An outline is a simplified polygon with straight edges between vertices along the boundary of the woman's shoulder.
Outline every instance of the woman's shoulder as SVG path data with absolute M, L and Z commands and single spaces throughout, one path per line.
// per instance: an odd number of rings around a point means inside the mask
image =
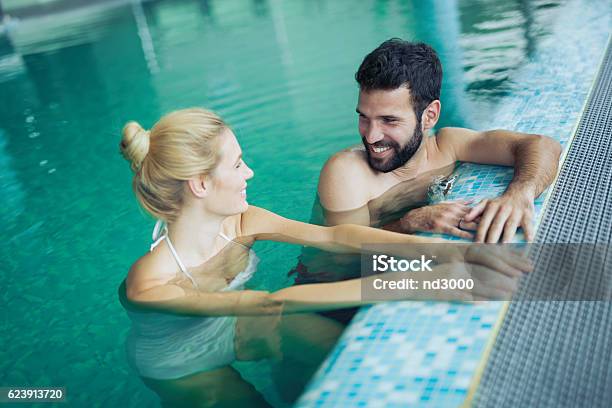
M 236 214 L 226 218 L 223 223 L 221 228 L 224 235 L 229 238 L 232 239 L 239 237 L 242 233 L 241 228 L 241 224 L 242 214 Z
M 248 209 L 243 213 L 237 215 L 236 218 L 238 234 L 236 235 L 241 243 L 248 242 L 247 246 L 252 245 L 254 241 L 258 239 L 257 236 L 261 231 L 266 231 L 270 224 L 278 221 L 281 217 L 272 212 L 260 207 L 249 205 Z
M 134 299 L 141 293 L 157 286 L 166 284 L 177 276 L 178 268 L 169 250 L 165 249 L 165 245 L 158 245 L 154 250 L 147 253 L 134 262 L 129 271 L 125 281 L 126 295 L 129 299 Z
M 223 224 L 223 232 L 228 238 L 248 247 L 252 246 L 255 237 L 249 236 L 249 232 L 247 219 L 257 215 L 255 214 L 263 210 L 250 204 L 247 211 L 228 217 Z

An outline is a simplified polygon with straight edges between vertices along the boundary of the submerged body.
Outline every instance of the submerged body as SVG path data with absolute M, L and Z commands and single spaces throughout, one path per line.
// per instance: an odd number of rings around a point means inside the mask
M 233 316 L 210 317 L 196 316 L 185 316 L 141 310 L 130 305 L 123 296 L 122 302 L 132 323 L 132 327 L 126 342 L 126 347 L 129 363 L 141 376 L 154 379 L 175 379 L 202 371 L 206 371 L 232 364 L 236 359 L 235 341 L 236 323 L 237 318 Z M 227 241 L 227 246 L 240 245 L 248 254 L 246 267 L 236 274 L 221 291 L 230 291 L 243 290 L 245 285 L 255 273 L 259 260 L 254 251 L 250 248 L 238 243 L 234 244 L 225 234 L 220 233 L 220 237 Z M 159 238 L 154 235 L 155 242 L 152 246 L 151 251 L 164 239 L 168 246 L 175 259 L 183 277 L 189 279 L 194 289 L 199 290 L 197 281 L 184 265 L 165 230 L 163 235 Z

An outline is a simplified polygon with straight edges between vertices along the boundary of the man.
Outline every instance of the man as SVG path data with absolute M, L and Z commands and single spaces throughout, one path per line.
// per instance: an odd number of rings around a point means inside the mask
M 340 151 L 330 158 L 321 172 L 318 189 L 319 198 L 327 224 L 352 223 L 380 226 L 384 228 L 407 233 L 422 231 L 449 234 L 481 242 L 493 243 L 512 241 L 518 227 L 522 227 L 529 242 L 533 239 L 534 199 L 548 187 L 556 175 L 561 149 L 559 143 L 548 137 L 502 130 L 478 131 L 461 128 L 442 128 L 433 137 L 427 137 L 439 119 L 441 107 L 440 98 L 442 66 L 434 50 L 426 44 L 392 39 L 385 42 L 365 57 L 355 76 L 360 88 L 357 110 L 363 148 Z M 502 196 L 481 201 L 471 208 L 468 202 L 447 202 L 410 209 L 392 221 L 385 221 L 384 212 L 392 212 L 402 207 L 410 207 L 407 197 L 426 203 L 424 193 L 432 187 L 428 183 L 434 179 L 442 180 L 451 173 L 456 162 L 469 162 L 498 165 L 515 166 L 514 178 Z M 415 185 L 420 186 L 419 197 L 415 198 Z
M 433 136 L 428 135 L 440 117 L 441 64 L 434 50 L 426 44 L 392 39 L 383 43 L 365 58 L 355 76 L 360 88 L 357 109 L 362 146 L 341 151 L 332 156 L 321 171 L 318 189 L 318 199 L 314 206 L 311 222 L 330 225 L 349 223 L 374 226 L 406 233 L 421 231 L 450 234 L 479 242 L 511 242 L 518 227 L 523 227 L 528 242 L 533 239 L 534 200 L 553 180 L 557 171 L 561 148 L 557 142 L 547 137 L 500 130 L 482 132 L 460 128 L 442 128 Z M 515 170 L 513 180 L 501 197 L 484 200 L 472 207 L 464 201 L 427 205 L 429 193 L 437 188 L 447 191 L 456 162 L 469 162 L 513 166 Z M 358 277 L 361 270 L 360 257 L 326 253 L 305 247 L 299 258 L 299 263 L 289 274 L 296 274 L 296 283 L 328 282 Z M 320 313 L 346 324 L 353 317 L 355 309 Z

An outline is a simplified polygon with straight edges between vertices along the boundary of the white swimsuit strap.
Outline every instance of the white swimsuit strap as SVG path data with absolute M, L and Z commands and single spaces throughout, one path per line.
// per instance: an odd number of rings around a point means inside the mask
M 198 286 L 193 276 L 189 273 L 187 269 L 180 259 L 168 235 L 166 235 L 165 237 L 168 245 L 171 251 L 174 256 L 177 263 L 182 272 L 190 279 L 195 288 L 199 287 Z
M 233 242 L 237 244 L 242 246 L 243 247 L 248 250 L 252 249 L 251 248 L 239 242 L 232 239 L 231 239 L 221 232 L 219 232 L 219 236 L 220 236 L 225 239 L 225 240 L 229 242 Z
M 164 222 L 162 220 L 158 220 L 155 225 L 152 235 L 152 238 L 153 242 L 150 247 L 150 251 L 152 251 L 165 237 L 164 231 L 166 230 Z
M 165 239 L 181 271 L 189 278 L 193 285 L 197 288 L 198 286 L 193 276 L 189 273 L 187 269 L 179 257 L 177 252 L 168 235 L 168 230 L 166 224 L 162 220 L 158 220 L 155 226 L 152 237 L 155 242 L 150 246 L 152 251 L 161 241 Z

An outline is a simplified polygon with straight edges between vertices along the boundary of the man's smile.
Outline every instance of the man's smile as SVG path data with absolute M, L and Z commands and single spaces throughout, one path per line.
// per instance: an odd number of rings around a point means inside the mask
M 393 150 L 392 146 L 388 145 L 374 145 L 368 144 L 367 147 L 372 156 L 379 158 L 382 157 L 386 156 L 388 151 L 389 152 Z

